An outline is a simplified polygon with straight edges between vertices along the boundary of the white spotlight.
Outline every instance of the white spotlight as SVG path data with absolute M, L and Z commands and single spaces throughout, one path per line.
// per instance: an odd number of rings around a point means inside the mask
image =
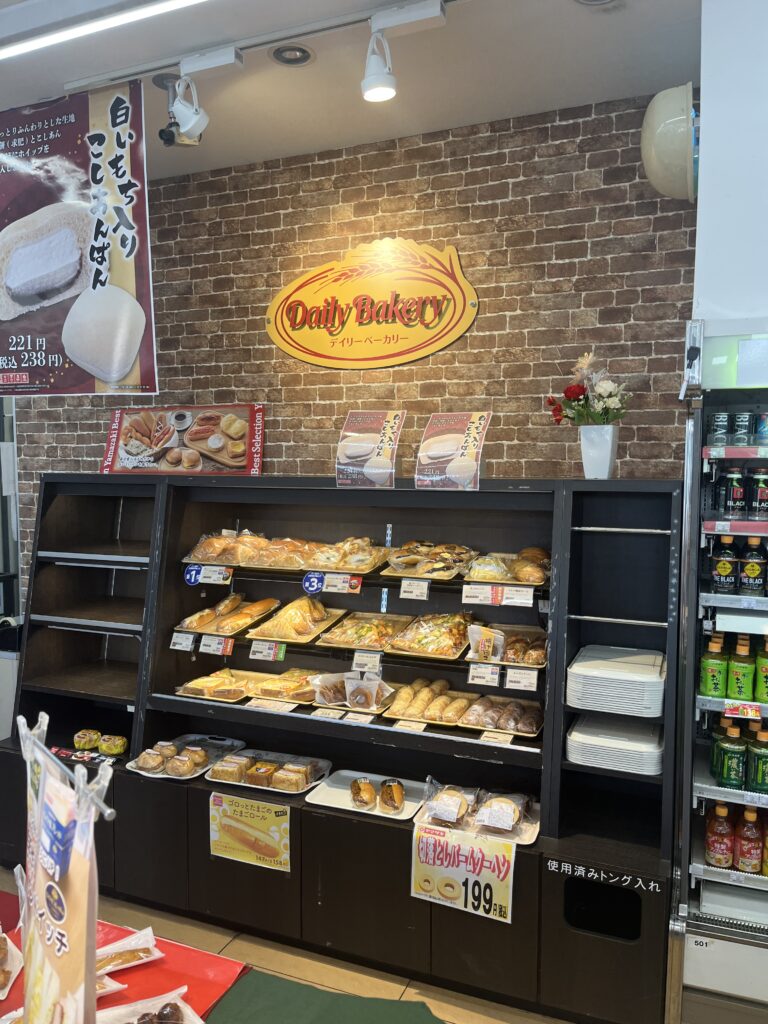
M 361 83 L 362 96 L 365 100 L 371 102 L 380 102 L 392 99 L 396 94 L 396 78 L 392 72 L 391 55 L 387 40 L 381 32 L 373 32 L 368 47 L 364 77 Z

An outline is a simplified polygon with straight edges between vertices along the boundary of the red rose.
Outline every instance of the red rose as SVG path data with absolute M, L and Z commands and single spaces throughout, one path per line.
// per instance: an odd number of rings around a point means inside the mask
M 562 405 L 557 402 L 552 409 L 552 415 L 554 419 L 556 424 L 560 424 L 564 418 L 564 413 Z
M 569 401 L 576 401 L 582 398 L 587 394 L 587 390 L 585 386 L 581 384 L 570 384 L 563 390 L 564 398 Z
M 546 402 L 547 406 L 552 407 L 553 407 L 557 404 L 555 398 L 551 395 L 549 395 L 546 400 Z

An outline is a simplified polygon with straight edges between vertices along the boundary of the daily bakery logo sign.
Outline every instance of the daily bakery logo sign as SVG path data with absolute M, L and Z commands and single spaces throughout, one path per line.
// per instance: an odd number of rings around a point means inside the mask
M 468 330 L 477 315 L 477 294 L 462 273 L 457 250 L 449 245 L 441 252 L 429 246 L 400 238 L 387 238 L 354 248 L 339 261 L 330 262 L 305 274 L 281 290 L 268 307 L 267 332 L 277 346 L 294 357 L 313 364 L 344 369 L 367 369 L 392 366 L 420 359 L 446 348 Z

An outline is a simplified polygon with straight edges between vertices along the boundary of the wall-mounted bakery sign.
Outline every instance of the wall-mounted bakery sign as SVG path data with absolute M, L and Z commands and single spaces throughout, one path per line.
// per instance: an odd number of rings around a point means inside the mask
M 466 332 L 477 315 L 477 295 L 462 273 L 456 248 L 448 246 L 441 252 L 429 246 L 400 238 L 387 238 L 356 247 L 341 259 L 311 270 L 284 287 L 273 300 L 267 312 L 267 331 L 276 345 L 295 358 L 318 365 L 343 369 L 366 369 L 393 366 L 426 357 L 450 345 Z

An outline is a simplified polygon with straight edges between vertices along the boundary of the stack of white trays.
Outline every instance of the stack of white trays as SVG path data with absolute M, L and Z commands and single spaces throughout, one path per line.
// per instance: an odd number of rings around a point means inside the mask
M 663 738 L 661 725 L 613 715 L 599 714 L 582 714 L 577 717 L 567 734 L 566 753 L 568 760 L 577 764 L 645 775 L 659 775 L 662 770 Z
M 663 711 L 666 664 L 665 656 L 660 651 L 590 645 L 581 649 L 569 668 L 567 674 L 566 702 L 569 707 L 625 715 L 658 718 Z

